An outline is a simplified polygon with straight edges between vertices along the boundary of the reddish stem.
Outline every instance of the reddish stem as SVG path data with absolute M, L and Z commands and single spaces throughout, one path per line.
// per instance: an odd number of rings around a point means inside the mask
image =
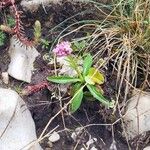
M 23 89 L 22 94 L 25 95 L 30 95 L 44 89 L 49 89 L 49 90 L 53 88 L 48 84 L 48 82 L 47 81 L 43 81 L 43 82 L 33 85 L 31 85 L 24 88 L 26 89 Z
M 3 7 L 4 8 L 12 4 L 13 1 L 9 0 L 2 0 L 0 3 L 0 11 Z

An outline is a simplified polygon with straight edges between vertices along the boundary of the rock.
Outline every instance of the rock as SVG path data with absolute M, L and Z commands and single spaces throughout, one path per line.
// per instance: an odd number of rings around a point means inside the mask
M 32 70 L 34 69 L 33 64 L 36 58 L 39 54 L 35 48 L 33 47 L 29 47 L 23 46 L 17 41 L 16 41 L 15 37 L 12 37 L 10 43 L 9 53 L 10 55 L 11 61 L 9 65 L 8 70 L 9 75 L 13 77 L 18 80 L 24 81 L 29 83 L 31 82 Z
M 47 142 L 47 143 L 50 149 L 51 147 L 52 149 L 53 145 L 51 141 L 49 141 Z
M 128 104 L 127 105 L 125 114 L 124 118 L 125 126 L 125 132 L 126 132 L 129 139 L 133 139 L 135 137 L 140 134 L 142 134 L 147 131 L 150 131 L 150 98 L 150 93 L 146 92 L 144 92 L 140 94 L 138 93 L 130 99 Z
M 142 150 L 150 150 L 150 146 L 147 146 L 147 147 Z
M 77 133 L 75 132 L 74 131 L 71 135 L 71 137 L 75 142 L 77 138 Z
M 21 149 L 30 143 L 35 140 L 37 140 L 35 129 L 35 125 L 30 112 L 27 108 L 24 102 L 18 94 L 14 91 L 7 89 L 0 88 L 0 150 L 19 150 Z M 30 150 L 42 150 L 42 149 L 38 143 L 34 145 L 33 145 Z M 24 148 L 24 150 L 28 150 L 30 148 L 28 147 L 26 148 Z
M 22 0 L 21 2 L 21 6 L 26 10 L 30 10 L 32 12 L 38 11 L 37 10 L 41 4 L 44 6 L 49 5 L 51 3 L 58 3 L 62 1 L 63 0 L 29 0 L 31 1 L 27 0 Z
M 76 142 L 78 136 L 82 133 L 83 129 L 83 127 L 79 127 L 74 130 L 76 131 L 71 134 L 71 138 Z
M 94 143 L 95 142 L 97 142 L 97 138 L 91 138 L 93 139 L 89 139 L 89 140 L 86 144 L 88 150 L 90 146 L 90 145 Z
M 9 77 L 8 72 L 2 72 L 2 81 L 6 84 L 10 83 L 9 82 Z
M 43 4 L 43 8 L 44 7 L 52 3 L 55 4 L 61 3 L 63 0 L 22 0 L 21 2 L 21 6 L 26 10 L 28 10 L 32 12 L 38 11 L 37 10 L 41 4 L 42 6 Z M 87 2 L 90 0 L 70 0 L 72 3 L 72 1 L 77 2 Z
M 53 143 L 59 141 L 60 137 L 60 136 L 57 132 L 53 132 L 48 139 L 49 141 Z

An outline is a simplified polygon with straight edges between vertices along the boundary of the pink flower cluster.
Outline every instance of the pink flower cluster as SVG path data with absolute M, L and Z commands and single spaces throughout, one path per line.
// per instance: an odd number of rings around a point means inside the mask
M 64 41 L 60 43 L 56 45 L 57 46 L 53 49 L 53 53 L 57 55 L 55 56 L 63 57 L 61 56 L 66 56 L 70 54 L 71 54 L 72 50 L 73 51 L 71 47 L 71 43 L 68 42 L 68 41 Z

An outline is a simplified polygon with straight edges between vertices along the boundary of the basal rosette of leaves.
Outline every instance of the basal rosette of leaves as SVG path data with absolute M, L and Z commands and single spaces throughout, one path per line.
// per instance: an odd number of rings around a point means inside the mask
M 77 73 L 77 75 L 76 77 L 64 76 L 65 75 L 59 76 L 48 76 L 47 79 L 48 81 L 60 84 L 64 84 L 71 83 L 71 89 L 72 97 L 71 102 L 69 106 L 69 109 L 71 113 L 74 113 L 80 106 L 81 105 L 84 94 L 84 89 L 86 88 L 94 98 L 101 102 L 101 103 L 109 108 L 113 108 L 114 106 L 114 101 L 110 101 L 106 99 L 103 95 L 103 91 L 101 89 L 97 88 L 97 85 L 101 85 L 104 83 L 105 79 L 103 74 L 97 69 L 93 67 L 92 68 L 93 61 L 92 56 L 89 54 L 87 54 L 83 61 L 83 68 L 82 73 L 78 68 L 78 66 L 71 56 L 72 55 L 68 55 L 68 58 L 70 65 Z

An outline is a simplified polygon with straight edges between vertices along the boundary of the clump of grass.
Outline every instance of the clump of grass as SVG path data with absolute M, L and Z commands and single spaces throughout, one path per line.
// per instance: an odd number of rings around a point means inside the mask
M 102 54 L 107 53 L 108 58 L 107 63 L 110 59 L 114 61 L 113 66 L 115 71 L 116 69 L 117 73 L 117 83 L 119 88 L 118 89 L 118 96 L 120 95 L 120 91 L 124 80 L 125 81 L 126 81 L 125 93 L 124 98 L 126 99 L 127 94 L 129 91 L 129 85 L 133 85 L 136 88 L 139 77 L 138 79 L 138 70 L 141 70 L 143 74 L 146 74 L 149 66 L 147 65 L 149 60 L 150 50 L 150 37 L 149 39 L 150 33 L 150 4 L 148 0 L 144 1 L 145 0 L 132 0 L 122 1 L 114 0 L 111 14 L 107 15 L 105 20 L 96 31 L 97 37 L 92 39 L 94 41 L 98 42 L 99 37 L 104 40 L 104 42 L 102 46 L 102 50 L 98 51 L 96 55 L 98 57 L 102 56 Z M 103 26 L 106 22 L 107 26 L 103 28 Z M 146 80 L 148 79 L 143 79 Z

